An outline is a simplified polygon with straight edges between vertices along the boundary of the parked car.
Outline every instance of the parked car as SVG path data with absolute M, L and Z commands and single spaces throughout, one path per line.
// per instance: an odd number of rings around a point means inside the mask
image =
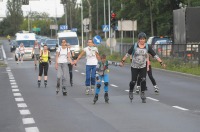
M 14 40 L 13 39 L 10 43 L 10 52 L 11 52 L 15 51 L 18 46 L 19 46 L 17 42 Z
M 172 47 L 172 41 L 168 38 L 161 38 L 159 39 L 158 39 L 154 42 L 156 43 L 152 45 L 153 49 L 157 52 L 157 54 L 161 55 L 163 57 L 169 57 L 171 55 Z
M 149 37 L 148 41 L 147 39 L 147 44 L 154 45 L 157 41 L 157 43 L 162 42 L 162 44 L 166 42 L 168 44 L 172 44 L 172 41 L 170 37 L 166 37 L 160 36 L 161 37 L 157 36 L 151 36 L 153 37 Z
M 58 39 L 46 39 L 45 44 L 49 47 L 47 48 L 51 51 L 55 51 L 56 50 L 57 40 Z

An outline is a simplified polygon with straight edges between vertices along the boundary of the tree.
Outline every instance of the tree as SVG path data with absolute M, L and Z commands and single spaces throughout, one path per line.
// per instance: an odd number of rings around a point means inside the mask
M 7 8 L 8 10 L 7 15 L 7 19 L 8 25 L 5 30 L 5 32 L 11 35 L 15 35 L 14 34 L 19 31 L 20 24 L 22 23 L 23 19 L 23 13 L 21 9 L 22 3 L 18 0 L 11 0 L 13 1 L 8 0 L 7 3 Z

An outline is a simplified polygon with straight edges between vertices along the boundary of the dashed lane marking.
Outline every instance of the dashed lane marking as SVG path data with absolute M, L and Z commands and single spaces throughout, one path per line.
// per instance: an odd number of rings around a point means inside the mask
M 83 75 L 85 75 L 85 73 L 80 73 Z
M 156 101 L 158 102 L 159 100 L 149 97 L 145 97 L 151 100 Z
M 13 86 L 10 87 L 12 88 L 18 88 L 18 86 L 17 85 L 13 85 Z
M 119 87 L 113 84 L 109 84 L 114 87 Z
M 29 132 L 39 132 L 39 129 L 36 127 L 29 127 L 24 129 L 26 130 L 24 131 Z
M 15 80 L 10 80 L 10 82 L 15 82 Z
M 14 96 L 22 96 L 21 93 L 13 93 Z
M 25 100 L 22 98 L 15 98 L 15 101 L 18 102 L 23 102 Z
M 124 91 L 129 92 L 129 90 L 126 90 Z M 135 93 L 134 90 L 133 93 Z
M 74 71 L 78 72 L 80 71 L 76 70 Z
M 19 89 L 12 89 L 12 92 L 19 92 Z
M 34 124 L 35 122 L 33 118 L 23 118 L 22 120 L 23 124 Z
M 16 82 L 11 82 L 13 83 L 9 83 L 12 85 L 16 85 Z
M 17 104 L 19 108 L 26 108 L 28 106 L 24 103 L 19 103 Z
M 172 107 L 185 111 L 187 111 L 190 110 L 179 106 L 172 106 Z
M 21 115 L 30 115 L 31 114 L 29 110 L 19 110 Z

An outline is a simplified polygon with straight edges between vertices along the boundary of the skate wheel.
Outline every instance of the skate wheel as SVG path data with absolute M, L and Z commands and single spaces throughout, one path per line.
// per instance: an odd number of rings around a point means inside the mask
M 66 96 L 68 94 L 65 92 L 63 92 L 63 96 Z

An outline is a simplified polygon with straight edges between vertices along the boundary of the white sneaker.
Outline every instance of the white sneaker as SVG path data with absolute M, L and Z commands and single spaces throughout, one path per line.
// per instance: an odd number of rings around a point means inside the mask
M 154 88 L 154 92 L 158 94 L 159 93 L 159 89 L 157 85 L 155 85 Z
M 90 91 L 88 86 L 87 88 L 86 86 L 85 93 L 87 95 L 89 95 L 89 91 Z
M 92 85 L 91 84 L 91 89 L 90 90 L 93 95 L 94 95 L 94 90 L 95 92 L 94 87 L 96 86 Z

